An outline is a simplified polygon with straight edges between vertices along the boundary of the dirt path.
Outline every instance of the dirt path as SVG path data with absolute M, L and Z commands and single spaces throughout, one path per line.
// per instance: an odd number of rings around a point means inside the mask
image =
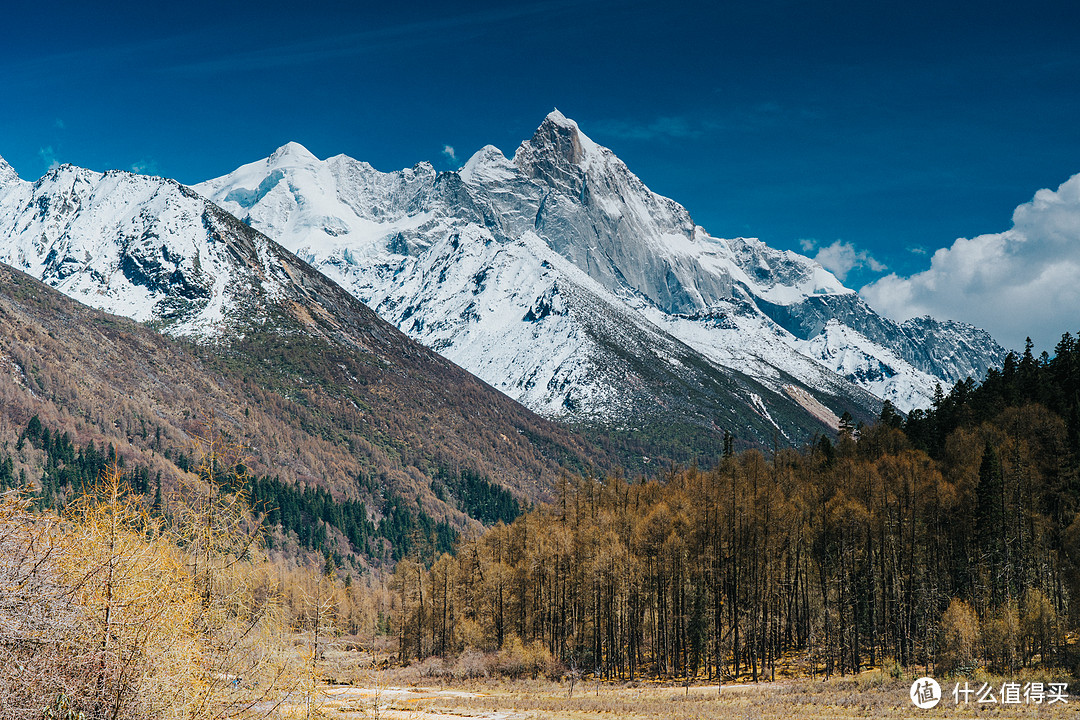
M 380 687 L 336 687 L 325 691 L 328 698 L 327 705 L 341 713 L 343 720 L 361 717 L 377 717 L 389 720 L 515 720 L 526 716 L 511 710 L 481 710 L 458 706 L 460 701 L 491 696 L 485 693 L 441 688 L 384 686 Z

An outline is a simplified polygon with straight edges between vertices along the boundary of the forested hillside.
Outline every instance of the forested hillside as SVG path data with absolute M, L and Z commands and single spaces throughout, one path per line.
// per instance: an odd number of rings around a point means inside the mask
M 649 482 L 632 484 L 620 477 L 563 479 L 557 501 L 489 531 L 426 568 L 401 562 L 392 587 L 403 607 L 397 624 L 402 658 L 456 653 L 470 646 L 494 651 L 512 641 L 606 677 L 687 676 L 773 678 L 778 665 L 812 674 L 849 673 L 874 664 L 933 665 L 946 672 L 983 666 L 1002 673 L 1033 665 L 1077 671 L 1080 617 L 1080 533 L 1077 422 L 1080 352 L 1074 339 L 1066 334 L 1053 357 L 1012 356 L 980 385 L 968 381 L 906 420 L 886 406 L 882 421 L 796 451 L 728 453 L 714 468 L 674 468 Z
M 11 485 L 33 484 L 40 506 L 59 509 L 98 476 L 100 461 L 112 454 L 123 464 L 140 492 L 175 491 L 188 475 L 195 438 L 208 417 L 242 450 L 243 460 L 272 505 L 296 510 L 275 537 L 277 550 L 330 550 L 360 563 L 410 552 L 414 546 L 445 550 L 457 530 L 512 517 L 514 503 L 530 503 L 550 492 L 562 467 L 580 471 L 594 464 L 614 464 L 606 450 L 565 428 L 543 420 L 395 331 L 341 291 L 327 290 L 338 314 L 329 326 L 319 320 L 284 314 L 231 344 L 201 346 L 165 337 L 142 325 L 86 308 L 8 266 L 0 266 L 0 475 Z M 350 525 L 339 514 L 362 503 L 369 518 Z M 371 522 L 391 544 L 367 541 L 357 530 Z M 334 333 L 356 340 L 355 344 L 333 341 Z M 267 497 L 271 478 L 282 484 Z

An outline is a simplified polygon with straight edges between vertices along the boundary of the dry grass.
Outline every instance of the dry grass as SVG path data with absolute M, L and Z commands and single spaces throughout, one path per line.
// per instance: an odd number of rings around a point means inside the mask
M 592 720 L 622 718 L 633 720 L 742 720 L 749 718 L 788 720 L 795 718 L 917 718 L 1028 717 L 1074 718 L 1080 705 L 1080 686 L 1073 682 L 1068 705 L 955 705 L 951 695 L 952 681 L 941 682 L 946 699 L 934 710 L 921 710 L 913 706 L 908 695 L 912 677 L 897 679 L 875 669 L 856 676 L 829 680 L 788 679 L 771 683 L 725 685 L 718 694 L 716 686 L 659 684 L 646 681 L 631 683 L 598 683 L 587 679 L 577 683 L 571 697 L 569 683 L 544 680 L 452 680 L 443 685 L 438 678 L 423 677 L 418 666 L 377 671 L 355 667 L 352 684 L 328 687 L 321 710 L 326 717 L 354 720 L 379 717 L 388 720 L 512 720 L 521 719 Z M 1004 679 L 981 677 L 968 681 L 977 688 L 984 680 L 999 683 Z M 1017 676 L 1009 681 L 1052 680 L 1047 678 Z M 333 658 L 336 665 L 350 664 L 344 655 Z

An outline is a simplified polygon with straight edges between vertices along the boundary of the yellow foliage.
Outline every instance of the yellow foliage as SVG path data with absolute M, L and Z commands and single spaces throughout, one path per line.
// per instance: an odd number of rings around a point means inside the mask
M 191 547 L 180 546 L 174 533 L 164 531 L 162 520 L 147 512 L 145 498 L 131 493 L 117 465 L 111 466 L 94 489 L 69 507 L 63 518 L 30 513 L 27 501 L 12 494 L 0 499 L 0 665 L 0 717 L 39 720 L 43 706 L 105 720 L 195 720 L 265 714 L 267 708 L 283 701 L 297 687 L 303 672 L 281 604 L 274 571 L 265 559 L 238 557 L 196 546 L 203 561 L 197 568 Z
M 1016 605 L 1009 603 L 1001 606 L 983 620 L 982 631 L 984 652 L 990 668 L 1000 673 L 1013 673 L 1019 666 L 1019 648 L 1021 639 L 1020 622 Z
M 104 475 L 97 492 L 76 503 L 69 513 L 56 564 L 64 583 L 75 589 L 75 597 L 87 614 L 86 637 L 99 649 L 103 674 L 100 680 L 100 699 L 109 717 L 146 716 L 184 719 L 201 700 L 204 690 L 198 640 L 193 624 L 199 604 L 178 548 L 160 535 L 158 525 L 127 492 L 115 464 Z
M 937 666 L 946 673 L 969 672 L 974 669 L 980 629 L 978 618 L 975 612 L 969 604 L 958 599 L 953 599 L 942 617 L 940 627 L 940 639 Z
M 1024 597 L 1022 616 L 1020 620 L 1023 643 L 1025 665 L 1030 665 L 1034 657 L 1038 657 L 1042 664 L 1048 665 L 1055 646 L 1061 644 L 1063 639 L 1059 619 L 1053 605 L 1047 597 L 1037 588 L 1029 588 Z

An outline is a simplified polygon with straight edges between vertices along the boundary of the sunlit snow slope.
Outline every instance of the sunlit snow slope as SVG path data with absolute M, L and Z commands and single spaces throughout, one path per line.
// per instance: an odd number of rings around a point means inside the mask
M 254 319 L 266 306 L 266 300 L 280 297 L 287 273 L 279 261 L 287 253 L 263 236 L 250 232 L 230 215 L 174 181 L 115 171 L 103 174 L 67 165 L 51 170 L 34 184 L 2 171 L 7 163 L 0 163 L 0 260 L 93 307 L 155 325 L 174 334 L 214 338 L 236 331 L 233 318 Z
M 935 383 L 949 384 L 1001 360 L 1001 348 L 974 328 L 953 323 L 945 335 L 921 333 L 918 320 L 901 326 L 880 316 L 818 264 L 796 253 L 775 251 L 756 239 L 716 239 L 696 225 L 682 205 L 651 192 L 611 151 L 591 141 L 573 121 L 553 111 L 510 160 L 492 145 L 479 150 L 459 171 L 438 173 L 427 163 L 389 174 L 342 155 L 322 161 L 295 143 L 196 189 L 327 273 L 399 328 L 538 411 L 555 416 L 588 417 L 617 415 L 627 378 L 608 369 L 626 352 L 627 333 L 651 338 L 651 356 L 671 364 L 669 345 L 686 346 L 712 366 L 737 371 L 779 394 L 793 382 L 867 407 L 870 392 L 906 410 L 929 403 Z

